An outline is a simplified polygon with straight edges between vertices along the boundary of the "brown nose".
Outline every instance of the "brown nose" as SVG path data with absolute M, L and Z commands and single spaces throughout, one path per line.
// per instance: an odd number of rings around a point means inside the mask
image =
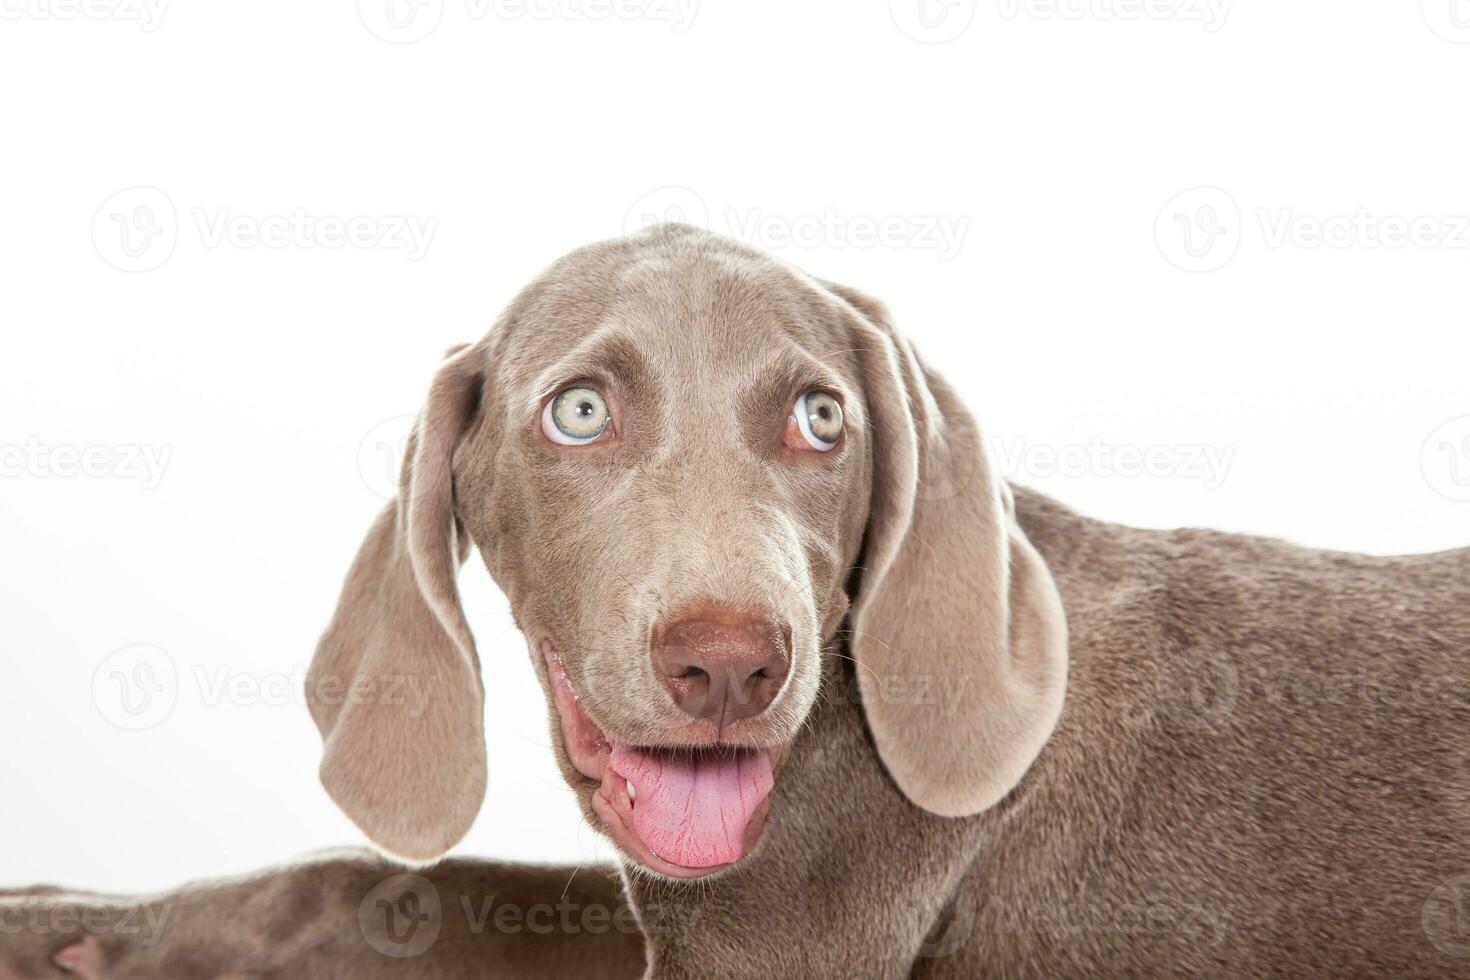
M 714 611 L 680 620 L 655 630 L 651 652 L 655 670 L 682 710 L 695 717 L 713 720 L 719 725 L 754 716 L 767 709 L 784 682 L 790 662 L 788 630 L 768 620 L 741 613 Z

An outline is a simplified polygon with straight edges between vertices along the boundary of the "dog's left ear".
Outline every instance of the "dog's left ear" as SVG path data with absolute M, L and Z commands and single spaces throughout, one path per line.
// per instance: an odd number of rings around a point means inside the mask
M 872 483 L 862 576 L 851 619 L 857 680 L 878 753 L 898 786 L 912 802 L 940 816 L 968 816 L 993 806 L 1021 780 L 1054 730 L 1063 705 L 1067 668 L 1067 629 L 1060 597 L 1049 570 L 1016 522 L 1010 490 L 994 473 L 973 420 L 946 383 L 922 367 L 909 344 L 893 330 L 883 306 L 853 290 L 828 285 L 842 300 L 862 366 Z

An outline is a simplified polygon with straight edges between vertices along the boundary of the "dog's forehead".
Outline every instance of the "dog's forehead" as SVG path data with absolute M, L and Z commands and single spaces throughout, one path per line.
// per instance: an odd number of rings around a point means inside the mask
M 636 349 L 646 358 L 667 365 L 736 366 L 750 370 L 797 355 L 842 349 L 842 324 L 832 297 L 812 280 L 772 258 L 716 236 L 691 231 L 683 234 L 641 235 L 579 250 L 558 262 L 522 295 L 507 318 L 503 363 L 516 366 L 511 375 L 532 384 L 566 360 L 568 367 L 620 343 Z

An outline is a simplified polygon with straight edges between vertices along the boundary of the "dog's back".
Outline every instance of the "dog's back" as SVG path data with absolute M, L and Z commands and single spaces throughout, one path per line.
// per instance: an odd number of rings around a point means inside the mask
M 1086 520 L 1035 494 L 1019 491 L 1017 517 L 1053 571 L 1067 608 L 1072 661 L 1067 704 L 1058 730 L 1011 805 L 994 814 L 994 836 L 971 872 L 979 941 L 968 945 L 986 972 L 1040 974 L 1361 974 L 1376 967 L 1399 976 L 1470 973 L 1470 931 L 1461 931 L 1460 893 L 1470 896 L 1470 759 L 1470 549 L 1413 557 L 1378 558 L 1308 550 L 1271 540 L 1201 531 L 1138 531 Z

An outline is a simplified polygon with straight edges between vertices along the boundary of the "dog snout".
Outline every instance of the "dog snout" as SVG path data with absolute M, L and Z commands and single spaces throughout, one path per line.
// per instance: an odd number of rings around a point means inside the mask
M 716 609 L 678 619 L 654 630 L 651 652 L 655 672 L 683 711 L 693 717 L 711 720 L 720 726 L 760 714 L 772 703 L 784 682 L 790 667 L 790 628 L 767 617 Z

